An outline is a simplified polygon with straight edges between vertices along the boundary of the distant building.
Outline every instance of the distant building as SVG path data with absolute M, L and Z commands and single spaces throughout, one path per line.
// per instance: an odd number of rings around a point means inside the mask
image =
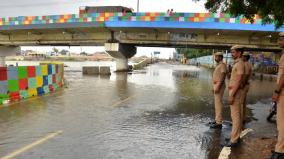
M 47 56 L 46 53 L 39 52 L 33 51 L 29 51 L 31 52 L 27 52 L 26 56 L 37 57 L 46 57 Z

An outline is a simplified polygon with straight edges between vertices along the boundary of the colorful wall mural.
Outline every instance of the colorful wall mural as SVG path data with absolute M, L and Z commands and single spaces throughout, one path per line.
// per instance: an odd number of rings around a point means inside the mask
M 61 15 L 39 16 L 24 16 L 12 17 L 0 18 L 0 26 L 16 26 L 21 25 L 44 24 L 64 23 L 87 22 L 95 22 L 118 21 L 126 21 L 133 22 L 140 21 L 144 22 L 150 21 L 148 22 L 162 21 L 185 22 L 216 22 L 223 23 L 246 24 L 251 24 L 247 19 L 242 16 L 238 17 L 233 17 L 229 14 L 221 13 L 173 13 L 173 15 L 169 15 L 166 13 L 158 13 L 154 12 L 144 13 L 123 13 L 119 12 L 117 13 L 103 13 L 81 14 L 71 14 Z M 261 24 L 262 21 L 260 17 L 256 15 L 255 19 L 254 24 Z M 101 26 L 104 26 L 104 23 L 101 23 Z
M 10 103 L 31 97 L 43 95 L 54 91 L 59 88 L 63 86 L 64 72 L 64 64 L 42 64 L 37 66 L 21 66 L 15 67 L 17 66 L 0 67 L 0 104 L 3 104 L 3 102 L 10 102 Z

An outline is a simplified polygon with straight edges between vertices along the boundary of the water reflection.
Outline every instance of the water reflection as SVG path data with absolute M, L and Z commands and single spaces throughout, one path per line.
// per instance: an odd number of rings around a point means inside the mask
M 64 134 L 53 141 L 44 144 L 39 148 L 35 149 L 33 153 L 23 154 L 21 158 L 57 158 L 128 158 L 142 159 L 147 158 L 173 158 L 208 159 L 217 158 L 220 150 L 220 143 L 229 132 L 230 127 L 226 127 L 221 131 L 210 130 L 206 124 L 208 121 L 212 120 L 214 115 L 213 98 L 211 91 L 211 83 L 212 71 L 205 69 L 182 65 L 178 66 L 163 64 L 155 64 L 142 71 L 135 71 L 131 74 L 123 73 L 116 73 L 109 76 L 82 76 L 82 72 L 67 72 L 65 76 L 69 83 L 69 87 L 60 93 L 17 104 L 11 107 L 0 108 L 0 129 L 0 141 L 0 157 L 12 151 L 35 138 L 57 130 L 63 130 Z M 249 95 L 249 104 L 253 105 L 258 101 L 269 98 L 273 89 L 270 82 L 253 81 L 251 91 Z M 229 107 L 225 103 L 224 114 L 225 120 L 230 120 Z M 250 110 L 248 114 L 256 116 Z M 1 143 L 8 143 L 2 147 Z
M 195 72 L 187 71 L 175 71 L 171 74 L 175 77 L 178 78 L 199 78 L 199 71 L 193 71 Z

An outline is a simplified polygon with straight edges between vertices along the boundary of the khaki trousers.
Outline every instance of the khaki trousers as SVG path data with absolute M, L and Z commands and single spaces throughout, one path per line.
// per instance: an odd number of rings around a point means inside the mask
M 248 92 L 249 90 L 249 85 L 245 85 L 245 86 L 242 90 L 242 94 L 241 98 L 242 102 L 241 112 L 241 116 L 242 122 L 246 120 L 246 112 L 247 106 L 246 108 L 247 102 L 246 101 Z
M 242 106 L 242 93 L 243 89 L 241 89 L 237 91 L 232 105 L 230 105 L 231 113 L 232 125 L 232 129 L 230 142 L 235 144 L 240 136 L 242 129 L 242 120 L 241 116 Z
M 277 124 L 278 136 L 277 143 L 275 149 L 275 151 L 280 153 L 284 153 L 284 94 L 282 90 L 277 106 Z
M 215 120 L 217 124 L 222 124 L 223 119 L 222 118 L 222 112 L 223 106 L 222 102 L 225 88 L 225 85 L 223 85 L 220 89 L 219 93 L 215 94 L 214 92 L 214 96 L 215 112 Z

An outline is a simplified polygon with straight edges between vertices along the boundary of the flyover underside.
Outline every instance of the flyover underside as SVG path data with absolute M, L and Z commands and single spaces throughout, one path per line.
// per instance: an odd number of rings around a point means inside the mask
M 136 54 L 136 47 L 134 45 L 130 45 L 117 43 L 105 43 L 105 51 L 109 54 L 116 59 L 116 71 L 128 71 L 128 58 L 130 58 Z
M 186 47 L 209 48 L 222 48 L 226 49 L 236 44 L 244 45 L 253 50 L 280 50 L 277 46 L 277 33 L 275 32 L 238 31 L 219 30 L 199 29 L 170 29 L 162 28 L 158 29 L 150 28 L 101 28 L 87 27 L 85 28 L 46 29 L 18 30 L 2 31 L 0 34 L 0 45 L 19 45 L 21 46 L 48 45 L 84 46 L 103 46 L 111 37 L 111 32 L 114 31 L 114 37 L 119 43 L 135 45 L 136 46 L 148 46 L 171 47 Z

